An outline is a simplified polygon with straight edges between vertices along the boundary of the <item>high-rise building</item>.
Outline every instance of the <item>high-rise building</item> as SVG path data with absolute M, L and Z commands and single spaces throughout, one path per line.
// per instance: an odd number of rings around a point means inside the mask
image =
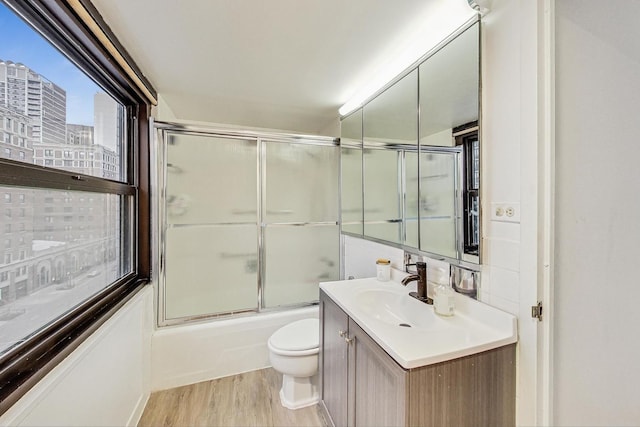
M 94 144 L 94 127 L 92 126 L 73 124 L 66 124 L 67 136 L 67 143 L 73 145 L 81 145 L 88 146 Z
M 94 133 L 95 143 L 103 146 L 113 151 L 117 150 L 122 140 L 122 136 L 124 120 L 124 110 L 122 106 L 116 102 L 107 94 L 103 92 L 99 92 L 94 95 Z
M 22 63 L 0 60 L 0 103 L 12 110 L 22 113 L 29 117 L 32 128 L 32 135 L 35 143 L 58 143 L 62 144 L 66 142 L 66 91 Z
M 33 291 L 32 282 L 29 281 L 29 261 L 33 256 L 32 246 L 34 238 L 32 222 L 33 192 L 22 188 L 12 187 L 2 187 L 0 191 L 2 208 L 0 215 L 0 234 L 2 238 L 0 242 L 0 303 L 23 296 Z M 2 157 L 27 163 L 33 163 L 33 149 L 31 145 L 31 126 L 28 116 L 0 104 L 0 148 Z
M 27 296 L 41 288 L 54 284 L 65 289 L 74 285 L 75 278 L 86 273 L 95 266 L 113 263 L 119 254 L 120 212 L 123 207 L 121 198 L 90 192 L 2 187 L 0 191 L 0 236 L 0 306 Z M 121 179 L 119 144 L 123 131 L 124 109 L 107 94 L 99 93 L 94 96 L 97 127 L 66 123 L 66 91 L 23 64 L 0 60 L 0 157 L 7 159 L 116 180 Z

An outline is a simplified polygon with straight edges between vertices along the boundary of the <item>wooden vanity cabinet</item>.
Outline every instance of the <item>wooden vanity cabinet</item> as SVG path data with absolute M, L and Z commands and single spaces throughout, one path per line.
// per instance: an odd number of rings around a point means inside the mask
M 329 422 L 337 427 L 348 426 L 435 426 L 515 426 L 515 344 L 444 362 L 408 370 L 401 367 L 338 306 L 321 289 L 320 294 L 320 358 L 321 406 Z
M 347 426 L 348 402 L 348 374 L 349 356 L 348 347 L 345 338 L 349 330 L 349 317 L 330 299 L 321 291 L 320 308 L 320 353 L 319 362 L 320 368 L 321 396 L 323 404 L 332 419 L 335 426 Z

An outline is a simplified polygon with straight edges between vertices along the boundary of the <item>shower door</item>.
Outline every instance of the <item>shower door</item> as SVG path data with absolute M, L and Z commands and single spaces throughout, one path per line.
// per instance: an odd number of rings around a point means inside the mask
M 338 223 L 339 207 L 339 148 L 333 145 L 315 144 L 305 141 L 290 143 L 264 140 L 262 148 L 264 153 L 263 216 L 264 261 L 264 290 L 262 302 L 265 308 L 289 306 L 319 299 L 318 283 L 322 281 L 339 280 L 339 228 Z
M 164 316 L 166 320 L 207 316 L 214 314 L 256 310 L 258 305 L 257 297 L 258 275 L 258 237 L 257 140 L 253 139 L 221 137 L 175 132 L 167 132 L 165 140 L 165 219 L 166 223 L 164 239 Z
M 160 256 L 158 323 L 162 326 L 207 318 L 309 305 L 318 302 L 318 282 L 339 279 L 339 248 L 338 205 L 339 147 L 333 139 L 291 137 L 269 138 L 259 135 L 241 133 L 227 134 L 171 128 L 160 128 L 157 147 L 160 184 L 159 214 Z

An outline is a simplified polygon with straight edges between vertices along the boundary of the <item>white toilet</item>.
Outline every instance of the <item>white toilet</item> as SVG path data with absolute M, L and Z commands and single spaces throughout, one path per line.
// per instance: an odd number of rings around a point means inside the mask
M 284 326 L 273 333 L 268 342 L 269 356 L 272 367 L 283 375 L 283 383 L 279 394 L 283 406 L 290 409 L 297 409 L 316 404 L 319 400 L 317 381 L 319 345 L 319 321 L 316 317 L 293 322 Z

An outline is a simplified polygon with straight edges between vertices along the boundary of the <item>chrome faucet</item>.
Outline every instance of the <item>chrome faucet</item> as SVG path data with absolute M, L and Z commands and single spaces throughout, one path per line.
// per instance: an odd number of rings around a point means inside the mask
M 416 262 L 417 274 L 413 274 L 406 277 L 400 282 L 405 286 L 409 283 L 413 281 L 417 281 L 417 292 L 410 292 L 409 295 L 425 303 L 429 304 L 433 304 L 433 300 L 427 296 L 427 272 L 426 267 L 427 267 L 425 262 Z

